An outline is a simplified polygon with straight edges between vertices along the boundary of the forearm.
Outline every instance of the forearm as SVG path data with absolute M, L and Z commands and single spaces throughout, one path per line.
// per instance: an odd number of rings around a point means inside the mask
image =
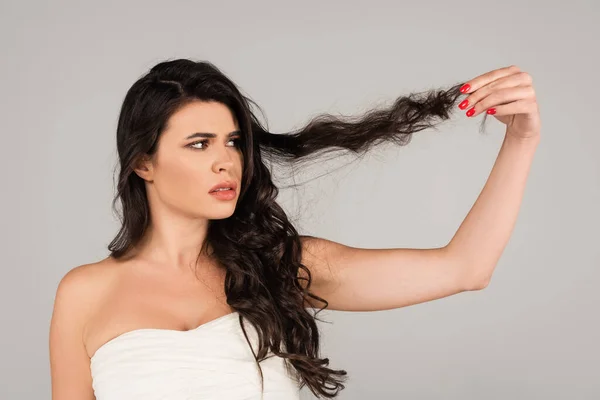
M 515 224 L 522 200 L 531 164 L 539 141 L 539 137 L 529 140 L 522 140 L 506 135 L 497 158 L 486 183 L 476 201 L 447 247 L 448 251 L 462 264 L 471 270 L 474 281 L 485 286 L 489 280 L 498 261 L 507 244 Z

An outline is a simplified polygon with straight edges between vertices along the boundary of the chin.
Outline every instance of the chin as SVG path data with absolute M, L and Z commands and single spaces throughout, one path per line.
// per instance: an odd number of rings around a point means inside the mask
M 235 210 L 236 209 L 232 207 L 230 210 L 224 210 L 220 212 L 216 211 L 216 210 L 211 213 L 207 218 L 211 220 L 225 219 L 231 217 L 233 214 Z

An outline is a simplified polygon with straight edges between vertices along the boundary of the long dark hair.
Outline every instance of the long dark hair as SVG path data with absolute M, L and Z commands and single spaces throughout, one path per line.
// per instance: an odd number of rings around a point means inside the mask
M 302 249 L 300 236 L 276 200 L 278 192 L 263 158 L 294 165 L 335 150 L 346 150 L 360 154 L 381 142 L 392 142 L 402 146 L 409 143 L 412 133 L 434 127 L 443 120 L 449 119 L 460 95 L 460 83 L 446 90 L 431 90 L 397 98 L 391 105 L 372 110 L 359 117 L 343 118 L 327 114 L 319 115 L 298 131 L 281 134 L 269 133 L 251 110 L 252 100 L 242 94 L 236 85 L 211 62 L 198 62 L 187 59 L 161 61 L 131 86 L 123 101 L 117 126 L 117 147 L 120 167 L 113 209 L 118 214 L 116 203 L 119 199 L 122 207 L 120 231 L 108 246 L 112 258 L 121 258 L 141 239 L 149 223 L 149 211 L 144 182 L 133 170 L 142 155 L 152 155 L 156 151 L 158 139 L 170 116 L 184 105 L 194 101 L 215 101 L 226 105 L 237 119 L 242 135 L 243 173 L 239 198 L 233 215 L 229 218 L 209 221 L 208 232 L 199 255 L 206 254 L 216 260 L 226 271 L 224 288 L 229 306 L 252 324 L 258 331 L 259 349 L 254 355 L 262 377 L 259 362 L 267 358 L 268 351 L 287 360 L 286 366 L 297 373 L 300 388 L 307 385 L 315 396 L 333 398 L 343 389 L 347 371 L 328 369 L 329 359 L 319 357 L 319 333 L 314 316 L 305 307 L 305 301 L 312 306 L 311 298 L 323 304 L 319 312 L 328 306 L 328 301 L 311 293 L 311 272 L 301 261 Z

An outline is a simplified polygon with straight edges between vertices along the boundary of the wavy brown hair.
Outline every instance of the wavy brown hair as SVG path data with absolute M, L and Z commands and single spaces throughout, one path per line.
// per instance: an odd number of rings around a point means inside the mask
M 254 355 L 262 378 L 261 361 L 268 357 L 268 351 L 287 360 L 285 365 L 295 372 L 301 387 L 307 385 L 316 397 L 334 398 L 342 388 L 348 372 L 329 368 L 329 359 L 320 357 L 320 342 L 316 314 L 329 306 L 327 300 L 311 293 L 311 271 L 301 263 L 302 249 L 300 236 L 276 200 L 279 189 L 274 185 L 266 160 L 295 165 L 311 160 L 331 151 L 344 150 L 361 155 L 380 142 L 391 142 L 401 146 L 408 144 L 413 133 L 434 127 L 444 120 L 449 119 L 461 94 L 457 84 L 445 90 L 438 89 L 399 97 L 391 105 L 377 108 L 355 117 L 345 117 L 328 114 L 319 115 L 298 131 L 283 133 L 270 133 L 251 110 L 252 100 L 244 95 L 228 77 L 210 62 L 177 59 L 160 62 L 133 84 L 126 94 L 121 108 L 117 127 L 118 173 L 117 192 L 112 205 L 121 222 L 120 230 L 108 246 L 111 256 L 117 259 L 124 256 L 142 237 L 149 223 L 149 211 L 144 182 L 133 170 L 141 156 L 155 154 L 159 137 L 170 116 L 186 104 L 195 101 L 217 101 L 228 107 L 236 119 L 242 132 L 241 149 L 244 161 L 240 195 L 234 213 L 228 218 L 209 221 L 207 236 L 198 257 L 204 254 L 216 260 L 226 271 L 224 287 L 228 305 L 239 313 L 240 321 L 247 319 L 258 331 L 259 349 Z M 305 302 L 319 310 L 313 315 L 305 306 Z M 123 210 L 119 213 L 115 205 L 119 199 Z M 322 304 L 320 308 L 313 304 L 313 299 Z M 248 344 L 248 335 L 241 323 Z

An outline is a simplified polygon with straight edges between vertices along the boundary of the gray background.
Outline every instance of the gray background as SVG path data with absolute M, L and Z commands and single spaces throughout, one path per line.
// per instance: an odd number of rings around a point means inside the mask
M 323 352 L 333 367 L 346 369 L 351 376 L 340 399 L 600 399 L 600 297 L 598 286 L 600 275 L 600 177 L 598 117 L 598 54 L 600 5 L 591 1 L 548 2 L 348 1 L 293 2 L 139 1 L 2 2 L 0 14 L 2 123 L 1 170 L 2 240 L 0 398 L 50 399 L 48 329 L 57 282 L 71 268 L 103 258 L 118 225 L 111 211 L 116 121 L 121 101 L 130 85 L 152 65 L 167 58 L 186 57 L 214 62 L 264 108 L 272 132 L 295 130 L 319 112 L 357 113 L 408 92 L 444 87 L 514 63 L 532 75 L 542 115 L 542 140 L 535 156 L 518 221 L 510 241 L 487 288 L 405 308 L 376 312 L 323 312 Z M 297 175 L 297 181 L 329 172 L 296 190 L 282 190 L 280 200 L 301 231 L 351 245 L 372 248 L 441 246 L 450 239 L 469 210 L 486 181 L 502 141 L 502 125 L 490 117 L 487 136 L 478 133 L 479 118 L 467 119 L 461 111 L 438 129 L 418 133 L 408 147 L 380 147 L 361 160 L 348 164 L 351 158 L 315 164 Z M 304 388 L 302 398 L 313 398 Z

